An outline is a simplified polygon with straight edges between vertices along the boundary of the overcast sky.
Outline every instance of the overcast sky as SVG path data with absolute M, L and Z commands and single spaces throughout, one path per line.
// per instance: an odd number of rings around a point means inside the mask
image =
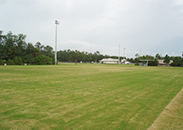
M 140 53 L 140 55 L 153 55 L 160 53 L 163 57 L 166 54 L 173 56 L 181 56 L 183 49 L 183 0 L 0 0 L 0 29 L 5 34 L 10 31 L 16 34 L 22 33 L 27 35 L 26 42 L 34 44 L 39 41 L 44 45 L 48 45 L 55 48 L 55 20 L 61 21 L 57 28 L 58 40 L 58 50 L 63 50 L 67 49 L 91 52 L 99 51 L 101 54 L 114 55 L 118 56 L 119 46 L 120 44 L 120 55 L 123 56 L 125 47 L 125 56 L 130 57 L 134 57 L 136 53 Z

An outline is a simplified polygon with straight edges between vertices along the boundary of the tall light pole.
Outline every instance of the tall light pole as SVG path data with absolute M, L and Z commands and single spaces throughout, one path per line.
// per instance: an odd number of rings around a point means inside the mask
M 118 51 L 119 55 L 118 53 L 119 65 L 120 63 L 120 44 L 119 46 L 119 53 Z
M 125 59 L 125 49 L 124 47 L 124 53 L 123 51 L 124 55 L 123 53 Z
M 57 25 L 59 25 L 59 21 L 55 20 L 56 27 L 55 38 L 55 66 L 57 63 Z

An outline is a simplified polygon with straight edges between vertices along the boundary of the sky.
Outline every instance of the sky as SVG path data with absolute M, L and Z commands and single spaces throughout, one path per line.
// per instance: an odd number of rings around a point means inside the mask
M 154 56 L 158 53 L 162 56 L 168 55 L 173 56 L 181 56 L 183 49 L 183 0 L 0 0 L 0 29 L 5 35 L 10 31 L 16 35 L 21 33 L 26 35 L 26 42 L 34 44 L 39 41 L 43 45 L 50 45 L 55 51 L 55 37 L 56 27 L 55 20 L 57 20 L 61 23 L 57 26 L 57 51 L 69 49 L 83 51 L 91 53 L 98 51 L 104 55 L 119 56 L 125 56 L 132 59 L 137 53 L 141 55 L 150 55 Z

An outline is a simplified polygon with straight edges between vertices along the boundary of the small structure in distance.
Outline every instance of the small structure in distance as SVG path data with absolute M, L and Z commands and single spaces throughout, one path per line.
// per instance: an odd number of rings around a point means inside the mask
M 145 64 L 142 63 L 139 65 L 144 66 L 148 66 L 148 62 L 151 61 L 155 61 L 152 59 L 141 59 L 138 61 L 145 61 L 147 63 Z
M 163 59 L 162 60 L 158 60 L 158 66 L 170 66 L 171 63 L 173 63 L 173 60 L 170 60 L 169 64 L 165 63 Z
M 125 59 L 122 59 L 121 62 L 121 64 L 134 64 L 130 62 Z
M 105 64 L 119 64 L 120 63 L 119 59 L 107 58 L 103 58 L 105 59 L 100 60 L 100 63 Z

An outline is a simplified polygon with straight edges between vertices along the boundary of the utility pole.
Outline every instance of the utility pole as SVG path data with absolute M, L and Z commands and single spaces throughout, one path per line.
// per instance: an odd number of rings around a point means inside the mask
M 56 27 L 55 38 L 55 65 L 57 65 L 57 25 L 59 25 L 59 21 L 55 20 Z

